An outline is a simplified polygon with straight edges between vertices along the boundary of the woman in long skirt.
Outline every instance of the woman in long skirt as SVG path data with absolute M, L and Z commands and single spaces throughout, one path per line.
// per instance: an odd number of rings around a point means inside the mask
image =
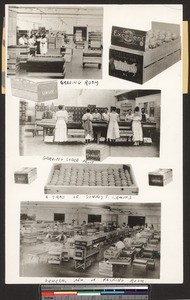
M 142 125 L 141 124 L 142 117 L 140 112 L 139 107 L 135 107 L 134 114 L 132 116 L 132 127 L 133 137 L 134 145 L 137 146 L 143 141 Z
M 117 112 L 116 111 L 116 107 L 113 107 L 110 114 L 109 115 L 109 121 L 107 135 L 107 139 L 110 143 L 111 140 L 111 142 L 115 142 L 116 139 L 120 137 L 118 121 L 119 121 L 119 116 Z
M 41 40 L 41 35 L 37 35 L 36 38 L 37 54 L 41 54 L 41 48 L 40 50 Z
M 45 35 L 43 34 L 41 39 L 40 48 L 41 55 L 43 55 L 47 54 L 47 39 Z
M 58 107 L 59 110 L 56 112 L 55 117 L 56 121 L 55 132 L 55 136 L 54 141 L 57 142 L 63 142 L 67 141 L 67 130 L 68 114 L 66 110 L 65 111 L 64 106 L 60 105 Z
M 93 138 L 93 130 L 92 123 L 93 117 L 91 113 L 90 114 L 90 109 L 87 108 L 86 113 L 84 114 L 82 118 L 84 131 L 85 131 L 85 139 L 86 143 L 89 143 Z

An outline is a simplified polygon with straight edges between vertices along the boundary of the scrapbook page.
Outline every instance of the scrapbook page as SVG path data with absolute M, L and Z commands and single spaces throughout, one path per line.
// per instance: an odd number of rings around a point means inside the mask
M 183 233 L 182 148 L 182 45 L 183 39 L 183 5 L 27 5 L 10 4 L 6 6 L 6 118 L 6 283 L 39 283 L 81 284 L 122 283 L 183 283 Z

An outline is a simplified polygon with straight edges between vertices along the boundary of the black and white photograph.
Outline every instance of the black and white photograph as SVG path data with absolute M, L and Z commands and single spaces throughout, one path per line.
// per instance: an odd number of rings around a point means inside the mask
M 20 124 L 21 128 L 20 133 L 20 155 L 52 155 L 75 156 L 82 156 L 89 160 L 101 161 L 110 156 L 125 157 L 159 157 L 160 141 L 161 95 L 161 90 L 94 90 L 90 89 L 76 90 L 69 90 L 59 91 L 57 99 L 50 101 L 41 102 L 20 100 Z
M 183 5 L 111 5 L 66 4 L 37 5 L 7 4 L 6 9 L 6 36 L 5 43 L 6 55 L 5 68 L 6 108 L 5 112 L 6 128 L 6 265 L 6 274 L 5 283 L 10 284 L 42 284 L 62 281 L 63 284 L 94 284 L 122 282 L 126 283 L 161 284 L 181 284 L 183 280 L 183 119 L 183 64 L 181 51 L 184 40 L 183 29 Z
M 8 28 L 7 51 L 7 76 L 49 78 L 84 79 L 102 79 L 102 71 L 103 29 L 103 7 L 97 6 L 57 6 L 47 5 L 43 6 L 25 5 L 15 5 L 8 6 Z
M 180 26 L 179 24 L 173 24 L 158 22 L 152 22 L 152 26 L 151 30 L 145 31 L 115 26 L 112 27 L 111 40 L 111 44 L 109 52 L 109 75 L 134 82 L 142 84 L 171 66 L 176 63 L 181 59 L 181 49 Z
M 132 166 L 129 164 L 122 164 L 124 165 L 116 164 L 69 164 L 65 163 L 63 164 L 53 164 L 48 177 L 44 190 L 45 194 L 78 194 L 113 195 L 138 195 L 139 190 L 136 181 L 134 172 Z
M 25 277 L 63 277 L 118 278 L 145 278 L 158 279 L 160 276 L 160 260 L 161 252 L 160 248 L 161 238 L 161 203 L 155 203 L 81 203 L 38 202 L 37 202 L 21 202 L 20 219 L 20 276 Z

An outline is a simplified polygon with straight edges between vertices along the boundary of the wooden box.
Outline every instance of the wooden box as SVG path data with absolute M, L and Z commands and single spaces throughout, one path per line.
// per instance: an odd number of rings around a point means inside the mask
M 107 164 L 54 164 L 52 168 L 48 177 L 47 182 L 44 188 L 45 194 L 89 194 L 122 195 L 138 195 L 138 188 L 133 171 L 131 165 Z
M 101 146 L 103 145 L 94 145 L 92 146 L 88 146 L 86 149 L 86 160 L 98 161 L 102 161 L 108 157 L 110 156 L 110 147 L 107 145 Z
M 140 259 L 134 259 L 133 262 L 133 275 L 140 275 L 138 274 L 142 275 L 146 274 L 146 273 L 148 269 L 148 260 L 146 259 L 142 259 L 142 258 Z
M 154 77 L 181 59 L 180 25 L 174 24 L 156 22 L 152 22 L 152 29 L 146 32 L 137 30 L 113 26 L 112 31 L 111 44 L 109 54 L 109 75 L 134 82 L 142 84 Z
M 37 177 L 37 168 L 33 168 L 25 167 L 21 169 L 22 170 L 17 171 L 14 173 L 15 183 L 24 184 L 29 184 L 34 181 Z
M 164 186 L 173 180 L 172 169 L 161 169 L 161 168 L 153 172 L 149 172 L 148 176 L 149 180 L 149 185 L 154 186 Z
M 21 98 L 38 102 L 57 99 L 58 97 L 58 86 L 57 81 L 44 81 L 36 82 L 34 81 L 21 78 L 14 78 L 12 79 L 11 80 L 11 86 L 12 94 L 13 96 Z
M 155 270 L 155 263 L 154 259 L 149 259 L 147 263 L 148 267 L 148 270 Z

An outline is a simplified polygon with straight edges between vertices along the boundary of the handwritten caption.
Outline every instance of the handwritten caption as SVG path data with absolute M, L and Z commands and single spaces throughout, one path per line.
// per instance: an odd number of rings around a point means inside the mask
M 88 200 L 131 200 L 132 198 L 132 196 L 130 195 L 77 195 L 79 194 L 71 195 L 69 193 L 69 197 L 73 198 L 71 199 L 75 199 Z M 62 200 L 66 199 L 68 195 L 52 194 L 45 195 L 45 197 L 48 200 Z
M 132 284 L 136 283 L 141 284 L 146 283 L 145 279 L 134 279 L 116 278 L 105 278 L 101 279 L 97 278 L 87 278 L 89 279 L 83 278 L 74 278 L 72 282 L 73 283 L 84 283 L 84 285 L 87 281 L 89 283 L 87 284 L 92 283 L 111 283 L 115 284 L 126 283 L 132 283 Z M 66 280 L 67 279 L 62 278 L 58 278 L 48 279 L 49 278 L 45 279 L 45 283 L 59 284 L 68 283 L 66 284 L 71 283 Z
M 95 86 L 95 87 L 99 86 L 99 81 L 97 80 L 83 80 L 85 81 L 79 80 L 61 80 L 60 83 L 63 86 L 82 86 L 80 87 L 84 86 L 87 87 L 91 86 Z
M 67 158 L 60 157 L 44 156 L 42 158 L 43 161 L 57 162 L 61 162 L 76 163 L 92 164 L 95 162 L 93 161 L 89 161 L 85 159 L 77 158 L 71 158 L 65 157 Z

